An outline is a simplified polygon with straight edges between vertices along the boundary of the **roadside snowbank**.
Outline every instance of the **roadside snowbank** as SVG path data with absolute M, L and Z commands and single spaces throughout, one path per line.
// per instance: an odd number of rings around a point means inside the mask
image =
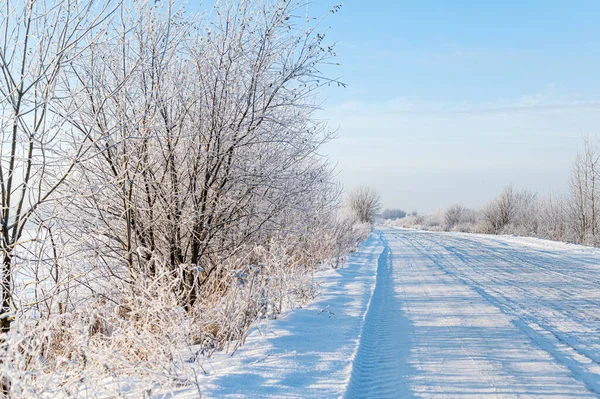
M 198 376 L 198 382 L 203 398 L 235 398 L 330 397 L 338 397 L 344 394 L 350 377 L 352 362 L 356 354 L 364 320 L 375 284 L 377 260 L 384 247 L 378 235 L 372 233 L 370 238 L 360 246 L 359 250 L 350 256 L 345 267 L 319 273 L 314 277 L 321 281 L 321 295 L 313 302 L 302 308 L 285 313 L 277 320 L 262 323 L 251 332 L 245 344 L 232 356 L 219 352 L 202 364 L 208 375 Z M 185 388 L 168 396 L 179 398 L 193 398 L 198 396 L 197 388 Z

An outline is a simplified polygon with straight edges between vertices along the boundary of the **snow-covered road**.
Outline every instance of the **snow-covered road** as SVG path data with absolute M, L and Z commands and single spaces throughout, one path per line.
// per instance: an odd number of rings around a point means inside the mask
M 596 397 L 600 395 L 600 257 L 597 250 L 573 247 L 541 241 L 399 230 L 382 230 L 381 235 L 391 254 L 390 276 L 401 311 L 408 324 L 403 322 L 397 334 L 404 347 L 399 353 L 405 362 L 398 377 L 403 380 L 412 396 L 423 397 Z M 368 385 L 350 384 L 347 397 L 400 397 L 385 394 L 389 379 L 381 378 L 370 391 Z M 384 362 L 373 364 L 368 374 L 385 375 L 391 373 Z M 369 363 L 360 351 L 354 363 L 355 369 Z M 386 342 L 379 339 L 377 352 L 386 352 Z
M 255 335 L 226 368 L 208 378 L 204 390 L 207 396 L 273 397 L 424 398 L 499 397 L 503 398 L 566 397 L 600 397 L 600 250 L 533 239 L 486 236 L 379 228 L 351 259 L 347 268 L 323 277 L 325 282 L 324 295 L 317 302 L 272 324 L 272 335 Z M 318 310 L 327 309 L 327 318 Z

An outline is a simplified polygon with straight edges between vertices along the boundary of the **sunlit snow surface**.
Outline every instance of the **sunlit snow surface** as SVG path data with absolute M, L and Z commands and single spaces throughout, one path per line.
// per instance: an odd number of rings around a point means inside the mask
M 243 347 L 232 357 L 221 354 L 204 366 L 210 375 L 199 378 L 203 397 L 279 398 L 284 397 L 322 398 L 333 397 L 362 398 L 475 398 L 480 397 L 523 398 L 600 397 L 600 250 L 528 238 L 500 237 L 381 228 L 353 255 L 345 268 L 318 277 L 324 281 L 323 294 L 309 306 L 294 311 L 271 323 L 266 333 L 254 332 Z M 198 392 L 184 389 L 174 397 L 196 397 Z

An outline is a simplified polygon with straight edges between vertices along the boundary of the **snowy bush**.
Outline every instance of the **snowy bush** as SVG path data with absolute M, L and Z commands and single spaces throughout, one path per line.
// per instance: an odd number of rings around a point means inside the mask
M 525 231 L 534 231 L 536 228 L 535 203 L 536 195 L 528 190 L 517 191 L 512 185 L 508 185 L 497 198 L 489 202 L 483 209 L 483 215 L 489 226 L 490 232 L 507 234 Z
M 465 212 L 465 208 L 459 204 L 453 205 L 445 211 L 445 226 L 446 230 L 451 230 L 455 228 L 459 224 L 463 223 L 463 215 Z
M 76 397 L 85 396 L 96 397 L 121 395 L 124 385 L 134 384 L 135 388 L 128 392 L 133 396 L 141 396 L 159 387 L 165 390 L 183 384 L 190 384 L 189 354 L 185 350 L 191 347 L 197 328 L 193 319 L 177 302 L 168 286 L 162 287 L 155 282 L 149 288 L 140 291 L 139 287 L 135 287 L 120 298 L 114 298 L 120 305 L 102 298 L 93 299 L 67 313 L 33 321 L 19 317 L 2 345 L 3 357 L 2 371 L 3 377 L 10 382 L 8 390 L 9 397 Z

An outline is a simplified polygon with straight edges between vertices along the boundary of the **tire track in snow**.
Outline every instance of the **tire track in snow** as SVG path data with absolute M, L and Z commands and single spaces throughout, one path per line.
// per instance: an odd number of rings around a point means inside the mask
M 562 333 L 562 332 L 551 327 L 551 322 L 543 315 L 535 309 L 528 308 L 510 299 L 502 290 L 497 288 L 501 286 L 501 279 L 494 276 L 489 276 L 474 268 L 472 276 L 484 276 L 491 279 L 489 280 L 496 283 L 485 290 L 478 282 L 471 278 L 467 279 L 472 287 L 489 301 L 494 300 L 497 307 L 504 304 L 510 311 L 504 312 L 522 320 L 529 320 L 555 337 L 560 343 L 569 347 L 571 351 L 582 357 L 586 358 L 586 363 L 594 363 L 600 366 L 600 355 L 592 352 L 585 349 L 585 345 L 580 342 L 577 337 Z M 567 310 L 564 304 L 559 303 L 560 307 L 551 311 L 561 314 L 562 318 L 570 319 L 579 323 L 585 326 L 587 320 L 580 320 L 579 314 L 585 314 L 585 310 L 579 309 Z M 546 267 L 540 267 L 533 263 L 527 262 L 522 262 L 521 258 L 507 254 L 504 257 L 499 254 L 495 256 L 500 260 L 511 262 L 517 259 L 520 265 L 534 269 L 538 267 L 544 270 L 545 273 L 549 273 Z M 527 290 L 514 284 L 511 289 L 516 292 L 520 292 L 523 298 L 530 294 Z M 465 258 L 460 257 L 461 261 L 468 263 L 472 266 L 479 264 L 483 267 L 485 264 L 472 257 L 468 262 Z M 561 292 L 563 299 L 573 294 L 571 292 L 564 290 L 559 287 L 553 287 L 553 289 Z M 455 248 L 448 247 L 444 246 L 444 249 L 455 255 Z M 448 273 L 451 262 L 442 268 Z M 598 304 L 596 302 L 588 301 L 597 308 Z M 595 393 L 600 395 L 598 388 L 595 388 Z M 440 257 L 445 258 L 444 254 L 440 253 Z M 453 270 L 452 274 L 456 274 Z M 464 275 L 461 279 L 465 279 Z
M 454 238 L 446 240 L 453 244 L 448 246 L 432 240 L 432 238 L 421 234 L 421 238 L 430 244 L 426 251 L 423 250 L 424 246 L 417 247 L 425 257 L 429 258 L 440 270 L 464 284 L 470 287 L 489 303 L 512 318 L 512 323 L 531 339 L 534 344 L 551 355 L 560 364 L 568 368 L 574 378 L 580 381 L 592 392 L 600 397 L 600 376 L 588 369 L 590 364 L 598 364 L 594 354 L 586 352 L 577 342 L 573 343 L 574 339 L 551 327 L 545 319 L 532 309 L 526 309 L 505 295 L 501 290 L 487 286 L 485 288 L 474 279 L 458 272 L 453 266 L 453 261 L 440 251 L 442 248 L 461 262 L 473 266 L 479 264 L 484 267 L 485 263 L 472 256 L 465 256 L 459 252 L 458 247 L 469 245 L 468 240 L 461 240 Z M 517 261 L 522 265 L 527 265 L 535 268 L 537 266 L 546 273 L 561 274 L 530 262 L 523 262 L 522 258 L 511 254 L 498 254 L 488 247 L 477 248 L 476 252 L 492 252 L 496 258 L 507 263 Z M 484 275 L 474 267 L 471 274 L 475 275 Z M 501 286 L 497 280 L 490 276 L 495 287 Z M 580 276 L 570 277 L 574 280 L 579 280 Z M 512 288 L 521 291 L 520 287 L 513 286 Z
M 353 363 L 351 376 L 346 393 L 344 398 L 410 398 L 414 397 L 410 390 L 404 377 L 410 373 L 410 367 L 407 362 L 410 346 L 409 338 L 410 322 L 402 312 L 400 303 L 394 291 L 393 268 L 391 252 L 390 248 L 381 234 L 380 238 L 385 247 L 378 259 L 376 283 L 364 322 L 358 349 Z

